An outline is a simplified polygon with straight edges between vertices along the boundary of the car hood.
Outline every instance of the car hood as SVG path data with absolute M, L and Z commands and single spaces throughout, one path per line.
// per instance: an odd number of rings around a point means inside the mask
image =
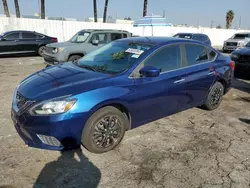
M 71 63 L 67 63 L 55 66 L 44 69 L 33 74 L 29 76 L 20 83 L 18 90 L 22 95 L 30 100 L 34 100 L 36 101 L 50 99 L 56 97 L 73 94 L 76 94 L 93 89 L 97 87 L 101 87 L 103 81 L 106 79 L 112 77 L 109 75 L 96 72 L 89 71 L 81 68 Z
M 76 45 L 78 43 L 73 43 L 68 41 L 66 42 L 52 43 L 51 43 L 46 46 L 50 47 L 59 48 L 60 47 L 64 47 Z
M 246 47 L 244 48 L 240 48 L 236 50 L 233 52 L 232 53 L 232 54 L 239 55 L 250 55 L 250 47 Z

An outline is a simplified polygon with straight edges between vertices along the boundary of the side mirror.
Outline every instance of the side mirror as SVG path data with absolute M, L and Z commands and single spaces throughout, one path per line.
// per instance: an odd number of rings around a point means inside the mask
M 94 45 L 98 45 L 99 43 L 99 41 L 97 40 L 92 40 L 92 44 Z
M 146 77 L 155 77 L 159 76 L 160 72 L 161 71 L 157 68 L 150 66 L 146 66 L 142 68 L 139 72 L 140 74 Z

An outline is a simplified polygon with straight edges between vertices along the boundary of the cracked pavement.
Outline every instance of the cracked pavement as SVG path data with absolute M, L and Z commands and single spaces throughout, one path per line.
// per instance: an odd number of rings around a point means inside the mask
M 10 116 L 11 99 L 15 86 L 24 78 L 31 73 L 44 67 L 40 57 L 5 58 L 0 58 L 0 92 L 1 96 L 0 121 L 0 188 L 15 187 L 73 187 L 130 188 L 203 188 L 250 188 L 250 84 L 245 80 L 235 80 L 234 87 L 224 98 L 220 107 L 214 111 L 207 111 L 197 108 L 193 108 L 142 126 L 127 132 L 119 147 L 112 151 L 104 154 L 92 154 L 84 149 L 65 152 L 49 151 L 26 147 L 15 131 Z

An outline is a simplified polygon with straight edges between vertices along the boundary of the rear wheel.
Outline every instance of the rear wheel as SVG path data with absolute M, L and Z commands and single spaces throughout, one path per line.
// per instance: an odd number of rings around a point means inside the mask
M 77 55 L 73 55 L 69 57 L 68 61 L 74 61 L 79 59 L 83 56 Z
M 116 108 L 111 106 L 107 106 L 107 107 L 102 108 L 95 112 L 89 119 L 85 125 L 82 135 L 82 143 L 90 152 L 97 153 L 103 153 L 111 150 L 117 146 L 121 141 L 124 136 L 127 127 L 129 122 L 128 119 L 125 114 L 120 111 L 120 110 Z
M 41 46 L 40 48 L 39 46 L 38 53 L 39 56 L 43 56 L 43 51 L 44 53 L 45 46 Z
M 213 110 L 217 108 L 220 104 L 221 103 L 224 92 L 224 87 L 220 82 L 216 82 L 212 87 L 203 106 L 205 109 L 209 110 Z

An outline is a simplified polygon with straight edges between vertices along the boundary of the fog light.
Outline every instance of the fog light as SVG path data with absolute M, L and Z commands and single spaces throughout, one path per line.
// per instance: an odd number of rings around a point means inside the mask
M 37 134 L 38 137 L 44 144 L 52 146 L 63 146 L 61 144 L 55 137 L 51 136 L 41 135 Z

